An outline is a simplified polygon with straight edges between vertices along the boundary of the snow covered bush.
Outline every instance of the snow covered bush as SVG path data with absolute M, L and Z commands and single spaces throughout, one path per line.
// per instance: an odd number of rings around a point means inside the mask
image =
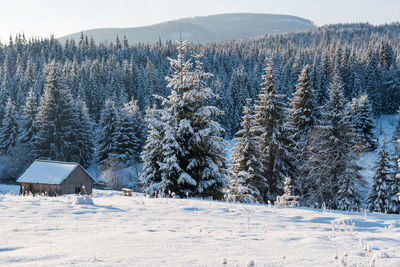
M 89 196 L 86 195 L 82 196 L 78 196 L 74 199 L 73 204 L 76 205 L 94 205 L 93 199 Z
M 292 193 L 292 188 L 290 176 L 285 178 L 284 187 L 284 193 L 282 196 L 278 196 L 275 202 L 275 205 L 280 206 L 288 206 L 292 207 L 294 206 L 298 206 L 299 196 L 293 196 Z
M 102 165 L 100 166 L 101 174 L 101 179 L 113 188 L 118 190 L 122 188 L 124 185 L 124 165 L 123 163 L 118 156 L 113 155 L 109 155 L 109 157 L 103 161 Z

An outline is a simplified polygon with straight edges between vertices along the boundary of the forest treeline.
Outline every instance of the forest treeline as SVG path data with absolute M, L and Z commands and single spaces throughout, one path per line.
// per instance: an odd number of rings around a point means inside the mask
M 168 178 L 155 173 L 160 167 L 163 158 L 152 158 L 149 153 L 150 136 L 163 127 L 173 130 L 172 123 L 178 123 L 196 108 L 206 113 L 207 120 L 199 117 L 206 132 L 202 133 L 214 142 L 215 148 L 206 142 L 210 155 L 198 147 L 214 163 L 207 167 L 218 175 L 200 183 L 202 188 L 194 187 L 200 168 L 190 175 L 185 171 L 180 179 L 190 185 L 185 190 L 176 185 L 168 189 L 180 194 L 221 197 L 221 191 L 210 187 L 224 188 L 228 184 L 226 178 L 236 167 L 228 171 L 226 160 L 222 158 L 220 138 L 230 139 L 239 136 L 238 147 L 244 135 L 250 140 L 259 133 L 254 148 L 268 158 L 256 163 L 269 168 L 251 191 L 258 193 L 241 200 L 262 202 L 273 201 L 284 193 L 294 192 L 309 202 L 324 203 L 334 208 L 349 209 L 361 204 L 355 186 L 364 184 L 354 161 L 354 152 L 373 150 L 377 147 L 370 116 L 397 112 L 400 102 L 400 71 L 398 67 L 400 44 L 400 23 L 387 25 L 351 24 L 330 25 L 298 33 L 270 35 L 257 38 L 206 44 L 179 44 L 169 41 L 152 44 L 129 44 L 125 38 L 116 38 L 115 42 L 96 44 L 90 37 L 82 35 L 79 43 L 69 40 L 62 44 L 52 37 L 47 39 L 27 39 L 20 34 L 0 46 L 0 116 L 1 120 L 0 143 L 3 165 L 9 164 L 8 173 L 3 175 L 14 176 L 35 158 L 75 161 L 87 167 L 93 158 L 104 168 L 118 163 L 126 166 L 143 160 L 145 175 L 147 166 L 156 182 L 142 181 L 153 193 L 168 186 Z M 184 75 L 178 71 L 187 63 L 183 58 L 192 58 L 196 63 L 185 69 L 195 87 L 212 89 L 188 94 L 200 98 L 200 103 L 212 108 L 205 110 L 198 106 L 183 111 L 170 95 L 174 92 L 182 98 L 186 84 L 174 86 L 170 80 Z M 331 152 L 334 148 L 343 161 L 335 168 L 317 168 L 328 155 L 313 157 L 308 153 L 321 153 L 324 147 Z M 337 183 L 331 183 L 332 187 L 322 191 L 318 184 L 330 181 L 295 181 L 297 177 L 323 177 L 322 172 L 334 175 Z M 260 112 L 267 112 L 261 105 L 271 101 L 274 106 L 268 123 Z M 310 104 L 310 110 L 302 110 L 309 118 L 302 114 L 291 114 L 290 110 Z M 293 156 L 313 164 L 302 165 L 300 169 L 293 167 Z M 163 144 L 171 142 L 172 150 L 162 152 L 181 151 L 169 134 Z M 233 196 L 244 178 L 234 176 L 230 182 L 238 187 L 230 192 Z M 235 161 L 245 149 L 236 149 L 233 155 L 233 167 L 244 163 Z M 342 147 L 324 142 L 324 138 L 343 140 Z M 347 180 L 338 182 L 338 168 Z M 171 63 L 173 58 L 178 58 L 179 67 Z M 177 122 L 172 119 L 177 113 L 181 114 Z M 196 164 L 185 161 L 185 168 Z M 174 132 L 173 138 L 183 133 Z M 310 100 L 301 99 L 309 94 Z M 311 88 L 303 92 L 298 88 Z M 308 152 L 297 156 L 298 151 Z M 270 137 L 278 138 L 271 143 Z M 158 167 L 151 165 L 153 159 Z M 191 119 L 199 114 L 193 113 Z

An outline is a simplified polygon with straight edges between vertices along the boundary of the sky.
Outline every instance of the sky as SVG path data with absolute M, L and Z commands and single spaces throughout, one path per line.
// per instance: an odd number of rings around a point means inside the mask
M 96 28 L 123 27 L 137 27 L 187 17 L 219 14 L 224 13 L 238 13 L 242 12 L 259 13 L 285 14 L 298 16 L 312 20 L 317 25 L 321 25 L 333 23 L 362 22 L 368 22 L 372 24 L 380 24 L 400 21 L 400 0 L 195 0 L 65 0 L 0 0 L 0 39 L 3 43 L 8 41 L 10 34 L 23 33 L 28 37 L 33 36 L 48 37 L 52 34 L 57 38 L 68 34 Z

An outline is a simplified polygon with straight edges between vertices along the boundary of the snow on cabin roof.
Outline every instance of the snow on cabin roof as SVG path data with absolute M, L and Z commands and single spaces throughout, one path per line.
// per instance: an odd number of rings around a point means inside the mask
M 19 178 L 16 182 L 23 183 L 30 183 L 53 184 L 61 184 L 69 175 L 79 164 L 78 163 L 68 162 L 51 161 L 41 160 L 35 160 L 30 166 Z

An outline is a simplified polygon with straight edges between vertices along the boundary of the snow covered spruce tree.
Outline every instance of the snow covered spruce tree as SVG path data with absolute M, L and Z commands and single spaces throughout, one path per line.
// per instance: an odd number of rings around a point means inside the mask
M 139 108 L 136 101 L 131 100 L 127 104 L 126 102 L 121 110 L 121 132 L 122 136 L 121 145 L 121 150 L 123 161 L 127 164 L 131 164 L 140 161 L 140 154 L 142 150 L 143 138 L 143 133 L 144 125 L 142 121 L 140 113 Z
M 35 126 L 34 124 L 36 117 L 38 107 L 37 106 L 36 97 L 32 89 L 31 89 L 28 94 L 25 101 L 25 105 L 23 107 L 22 112 L 19 123 L 20 133 L 18 140 L 20 142 L 24 145 L 28 147 L 31 147 L 33 138 L 37 131 Z
M 290 134 L 290 138 L 294 141 L 295 145 L 300 147 L 305 144 L 305 137 L 314 124 L 316 119 L 316 116 L 314 106 L 314 94 L 312 86 L 310 80 L 310 66 L 306 65 L 303 69 L 299 77 L 299 81 L 296 86 L 296 90 L 293 94 L 293 97 L 290 102 L 289 115 L 288 114 L 287 124 Z
M 206 85 L 206 80 L 213 75 L 203 71 L 201 61 L 201 55 L 196 55 L 196 67 L 193 71 L 191 61 L 185 61 L 183 53 L 187 43 L 180 40 L 178 48 L 178 59 L 169 59 L 174 73 L 171 77 L 167 77 L 168 86 L 172 90 L 168 98 L 157 97 L 162 101 L 163 110 L 161 116 L 162 126 L 160 140 L 155 142 L 148 137 L 142 159 L 145 161 L 153 158 L 154 152 L 158 153 L 157 168 L 153 170 L 146 169 L 152 167 L 154 163 L 144 162 L 144 170 L 141 179 L 144 184 L 144 191 L 154 195 L 159 191 L 170 192 L 183 197 L 189 196 L 210 197 L 220 200 L 223 196 L 223 190 L 228 184 L 224 148 L 225 143 L 220 136 L 223 130 L 213 117 L 222 114 L 216 107 L 207 105 L 209 100 L 217 96 Z M 150 131 L 154 130 L 154 125 L 150 125 Z
M 87 167 L 89 166 L 90 162 L 93 158 L 94 150 L 94 137 L 93 132 L 94 128 L 85 103 L 81 99 L 77 99 L 74 104 L 74 113 L 75 117 L 72 134 L 72 141 L 76 150 L 72 154 L 72 161 L 79 162 L 82 166 Z
M 283 100 L 284 96 L 276 92 L 274 82 L 274 74 L 271 62 L 265 70 L 265 74 L 261 77 L 263 78 L 262 88 L 255 106 L 254 117 L 254 123 L 253 130 L 259 141 L 259 146 L 261 154 L 260 160 L 263 165 L 262 175 L 268 182 L 266 188 L 258 188 L 265 201 L 275 201 L 276 197 L 283 193 L 283 183 L 287 174 L 292 177 L 293 166 L 291 164 L 291 155 L 288 149 L 291 143 L 287 135 L 288 132 L 284 122 L 286 111 Z
M 147 194 L 154 195 L 164 190 L 167 184 L 173 184 L 170 180 L 163 179 L 161 170 L 160 169 L 160 163 L 163 157 L 162 153 L 164 129 L 164 124 L 161 119 L 161 110 L 157 109 L 155 105 L 151 108 L 147 108 L 146 111 L 145 122 L 147 123 L 148 133 L 145 144 L 144 149 L 141 154 L 141 158 L 143 163 L 143 171 L 139 177 L 140 181 L 144 188 L 144 190 Z
M 74 129 L 80 125 L 75 114 L 74 104 L 70 90 L 65 86 L 58 63 L 52 60 L 47 67 L 47 73 L 46 82 L 44 88 L 44 93 L 41 99 L 40 104 L 34 125 L 38 131 L 33 138 L 33 143 L 32 156 L 35 158 L 45 158 L 55 160 L 71 161 L 75 159 L 75 155 L 79 149 L 78 144 L 74 142 Z
M 35 126 L 35 122 L 38 108 L 37 103 L 37 99 L 35 93 L 31 88 L 25 100 L 25 104 L 22 108 L 22 112 L 19 119 L 19 132 L 18 140 L 19 146 L 17 150 L 17 156 L 20 160 L 19 164 L 21 169 L 26 169 L 27 165 L 31 163 L 33 159 L 30 152 L 33 147 L 33 139 L 37 132 L 37 127 Z
M 290 177 L 286 177 L 285 179 L 284 186 L 284 193 L 282 196 L 278 196 L 274 204 L 278 206 L 298 206 L 299 196 L 294 196 L 292 193 L 292 187 L 291 182 L 292 182 Z
M 260 153 L 257 139 L 252 131 L 253 122 L 250 107 L 250 99 L 247 99 L 247 105 L 243 107 L 243 114 L 241 125 L 242 129 L 235 134 L 239 137 L 234 139 L 236 143 L 233 149 L 232 158 L 232 163 L 229 170 L 231 174 L 229 174 L 231 183 L 230 185 L 229 196 L 232 200 L 249 203 L 264 203 L 264 200 L 258 188 L 265 189 L 268 185 L 268 181 L 261 175 L 262 171 L 262 165 L 259 159 Z
M 374 167 L 375 172 L 372 181 L 371 189 L 368 195 L 367 202 L 368 206 L 371 211 L 382 212 L 397 212 L 398 208 L 396 208 L 397 202 L 395 198 L 397 192 L 395 191 L 396 183 L 394 169 L 395 165 L 391 162 L 390 155 L 384 143 L 382 147 L 378 152 L 378 157 Z
M 296 87 L 296 91 L 294 92 L 289 104 L 290 105 L 289 112 L 286 120 L 286 124 L 288 128 L 289 136 L 293 142 L 291 150 L 294 155 L 296 166 L 300 166 L 305 159 L 304 153 L 307 148 L 307 136 L 316 121 L 316 112 L 314 102 L 314 91 L 311 84 L 310 77 L 310 66 L 306 65 L 303 69 L 299 77 L 299 81 Z M 295 191 L 300 193 L 304 190 L 300 172 L 297 171 L 294 179 Z
M 392 196 L 392 200 L 394 204 L 392 211 L 394 213 L 399 213 L 400 211 L 400 172 L 399 174 L 400 166 L 400 159 L 398 155 L 399 154 L 396 154 L 397 162 L 397 173 L 395 177 L 394 182 L 392 185 L 392 192 L 394 193 Z M 400 139 L 397 141 L 400 142 Z
M 10 155 L 15 147 L 16 146 L 19 132 L 18 127 L 18 116 L 15 107 L 10 98 L 9 97 L 5 109 L 5 113 L 0 129 L 0 155 Z
M 305 200 L 305 204 L 311 206 L 316 204 L 320 206 L 324 203 L 328 207 L 341 210 L 356 209 L 360 203 L 360 197 L 358 193 L 357 185 L 364 184 L 364 181 L 359 172 L 360 168 L 356 163 L 355 155 L 350 148 L 354 137 L 351 123 L 345 112 L 346 103 L 342 91 L 342 86 L 339 76 L 334 76 L 329 93 L 329 98 L 322 110 L 322 118 L 310 132 L 309 137 L 309 143 L 306 161 L 301 165 L 301 170 L 306 178 L 305 182 L 307 190 L 304 196 Z
M 353 149 L 357 152 L 362 152 L 371 151 L 376 148 L 376 138 L 374 132 L 375 127 L 372 116 L 372 109 L 369 102 L 367 95 L 363 95 L 358 98 L 353 98 L 351 104 L 350 109 L 351 119 L 353 123 L 355 135 L 354 145 Z
M 120 114 L 112 98 L 106 100 L 103 110 L 101 111 L 101 115 L 100 120 L 98 124 L 97 147 L 97 160 L 99 165 L 103 165 L 109 157 L 117 157 L 119 158 L 123 156 L 119 154 L 119 149 L 121 145 L 120 142 L 122 138 L 121 136 L 120 121 Z
M 391 141 L 393 144 L 395 152 L 395 156 L 396 158 L 400 158 L 400 141 L 399 143 L 400 137 L 400 107 L 397 112 L 397 119 L 393 134 Z M 399 168 L 400 170 L 400 165 Z

